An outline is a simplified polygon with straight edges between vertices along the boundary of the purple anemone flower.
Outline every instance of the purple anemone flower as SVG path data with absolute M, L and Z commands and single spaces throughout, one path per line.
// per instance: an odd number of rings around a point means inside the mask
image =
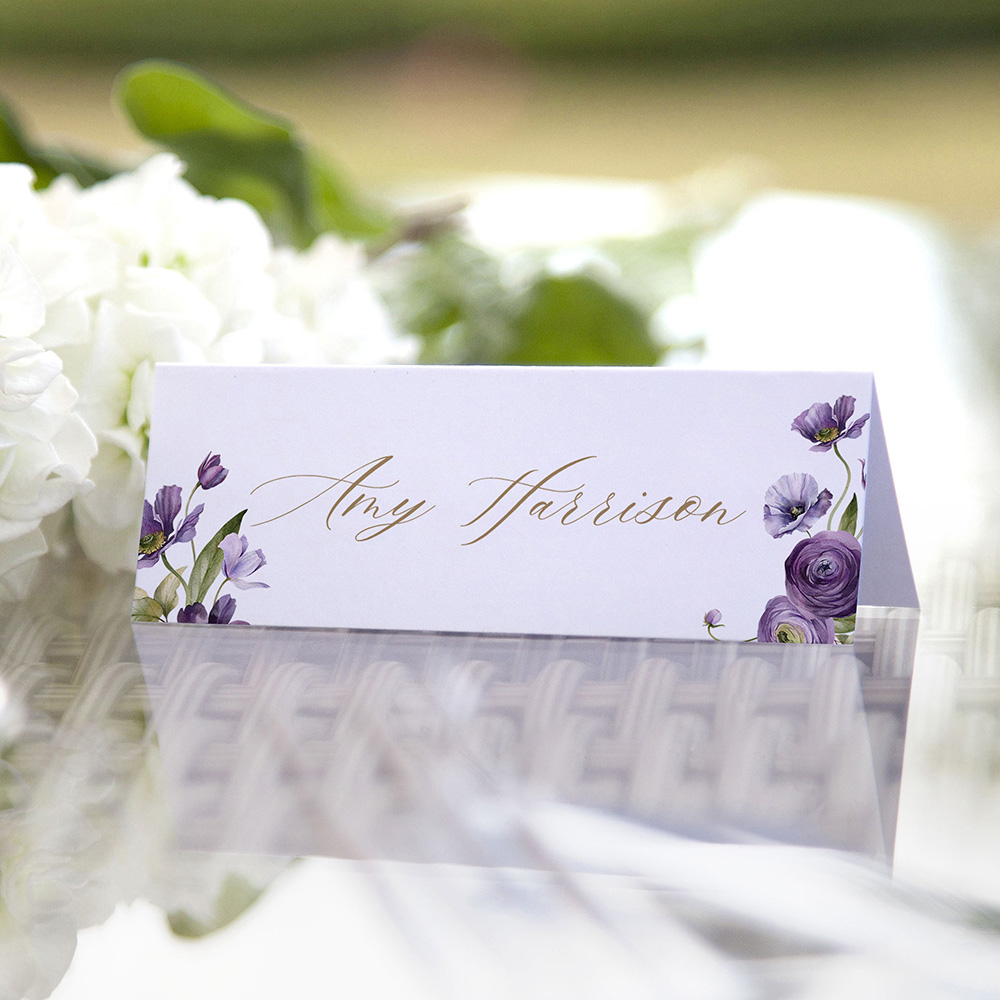
M 791 552 L 785 562 L 787 598 L 797 607 L 808 614 L 821 618 L 837 618 L 856 613 L 861 563 L 861 545 L 853 535 L 845 531 L 821 531 L 812 537 L 801 540 Z
M 236 606 L 236 600 L 230 595 L 222 595 L 213 606 L 211 612 L 207 612 L 203 604 L 198 602 L 179 610 L 177 614 L 177 621 L 182 623 L 209 624 L 225 624 L 248 625 L 248 622 L 232 619 Z
M 223 553 L 223 570 L 226 578 L 232 581 L 238 588 L 243 590 L 270 586 L 262 582 L 251 582 L 246 579 L 266 563 L 265 556 L 260 549 L 248 551 L 248 543 L 246 537 L 232 533 L 220 541 L 219 546 Z
M 221 456 L 209 454 L 201 463 L 198 470 L 198 478 L 199 484 L 203 489 L 207 490 L 219 485 L 226 479 L 229 470 L 221 465 Z
M 832 406 L 828 403 L 815 403 L 796 417 L 791 426 L 792 430 L 797 431 L 805 438 L 814 443 L 810 451 L 828 451 L 840 438 L 857 438 L 871 415 L 866 413 L 848 426 L 848 422 L 853 414 L 856 401 L 854 397 L 841 395 Z
M 799 530 L 806 531 L 830 509 L 833 495 L 826 489 L 820 490 L 817 482 L 811 475 L 804 473 L 794 473 L 782 477 L 768 489 L 765 495 L 763 518 L 766 531 L 774 538 Z
M 189 541 L 195 537 L 197 522 L 204 508 L 200 503 L 182 522 L 178 530 L 174 532 L 174 522 L 181 510 L 181 487 L 164 485 L 157 493 L 153 505 L 144 500 L 137 566 L 141 568 L 155 565 L 164 551 L 174 543 Z
M 705 613 L 703 620 L 706 626 L 713 627 L 719 624 L 722 618 L 722 615 L 719 609 L 711 609 Z
M 784 596 L 777 596 L 768 601 L 758 624 L 757 638 L 759 642 L 770 643 L 831 644 L 835 642 L 835 631 L 832 619 L 814 617 L 794 605 Z

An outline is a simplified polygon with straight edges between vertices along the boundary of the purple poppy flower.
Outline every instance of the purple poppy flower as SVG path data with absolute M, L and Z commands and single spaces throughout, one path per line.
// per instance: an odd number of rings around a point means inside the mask
M 260 549 L 248 551 L 248 543 L 246 537 L 231 533 L 218 544 L 223 553 L 223 570 L 226 578 L 230 580 L 240 589 L 247 589 L 270 586 L 262 582 L 251 582 L 246 579 L 267 563 L 264 555 Z
M 808 440 L 814 443 L 810 451 L 828 451 L 840 438 L 857 438 L 871 415 L 866 413 L 848 426 L 848 422 L 853 414 L 856 401 L 854 397 L 841 395 L 832 406 L 828 403 L 815 403 L 808 409 L 804 411 L 792 422 L 791 429 L 797 431 Z
M 757 639 L 763 643 L 784 643 L 831 644 L 835 642 L 835 632 L 833 620 L 829 618 L 817 618 L 796 607 L 784 596 L 777 596 L 768 601 L 758 624 Z
M 175 543 L 189 541 L 195 537 L 197 522 L 204 508 L 201 503 L 185 518 L 175 533 L 174 522 L 181 510 L 181 486 L 162 486 L 157 493 L 153 505 L 144 500 L 137 566 L 141 568 L 155 565 L 159 560 L 160 554 Z
M 705 613 L 703 621 L 706 626 L 712 627 L 718 625 L 722 618 L 722 615 L 719 609 L 711 609 Z
M 805 613 L 821 618 L 834 618 L 852 615 L 856 612 L 861 562 L 861 545 L 853 535 L 845 531 L 821 531 L 812 537 L 800 540 L 785 561 L 787 598 Z
M 201 487 L 206 490 L 210 489 L 222 483 L 228 475 L 228 470 L 221 465 L 221 456 L 209 454 L 202 462 L 198 470 L 198 480 Z
M 246 625 L 250 623 L 243 621 L 233 621 L 231 616 L 235 613 L 236 601 L 231 595 L 222 595 L 214 604 L 211 612 L 207 612 L 203 604 L 198 602 L 179 610 L 177 616 L 177 621 L 182 623 L 211 624 L 227 624 Z
M 833 495 L 826 489 L 820 490 L 814 477 L 805 473 L 793 473 L 780 478 L 766 491 L 763 517 L 765 529 L 771 536 L 776 538 L 797 530 L 806 531 L 830 509 Z

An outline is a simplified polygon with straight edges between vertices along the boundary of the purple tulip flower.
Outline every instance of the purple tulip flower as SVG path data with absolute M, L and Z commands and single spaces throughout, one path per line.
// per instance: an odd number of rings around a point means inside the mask
M 768 601 L 758 624 L 757 639 L 763 643 L 784 643 L 831 644 L 835 642 L 835 632 L 833 620 L 829 618 L 817 618 L 796 607 L 784 596 L 777 596 Z
M 161 554 L 169 547 L 178 542 L 187 542 L 195 537 L 197 522 L 204 508 L 201 503 L 185 518 L 175 533 L 173 525 L 181 508 L 181 486 L 162 486 L 157 493 L 153 505 L 144 500 L 137 566 L 141 568 L 156 565 Z
M 848 616 L 856 612 L 861 562 L 861 545 L 853 535 L 845 531 L 823 531 L 799 542 L 788 556 L 785 563 L 787 597 L 797 607 L 808 614 L 821 618 L 834 618 Z
M 820 490 L 814 477 L 805 473 L 794 473 L 782 477 L 769 488 L 765 495 L 763 518 L 766 531 L 774 538 L 799 530 L 806 531 L 830 509 L 833 495 L 826 489 Z
M 202 462 L 198 470 L 198 480 L 201 487 L 206 490 L 210 489 L 222 483 L 228 475 L 228 470 L 221 465 L 221 456 L 209 454 Z
M 205 611 L 205 605 L 199 602 L 191 604 L 177 612 L 177 621 L 191 625 L 249 625 L 249 622 L 233 621 L 233 614 L 236 610 L 236 599 L 230 594 L 223 594 L 212 606 L 212 611 Z
M 804 411 L 792 422 L 791 429 L 798 432 L 809 441 L 814 442 L 811 451 L 828 451 L 840 438 L 857 438 L 871 415 L 866 413 L 848 426 L 848 422 L 853 414 L 856 401 L 854 397 L 841 395 L 832 406 L 828 403 L 815 403 L 808 409 Z
M 211 612 L 207 612 L 203 604 L 197 602 L 177 611 L 177 621 L 183 623 L 248 625 L 248 622 L 232 619 L 236 606 L 236 600 L 230 595 L 222 595 L 214 604 Z
M 231 533 L 218 544 L 223 553 L 223 570 L 226 578 L 239 588 L 244 590 L 261 587 L 270 587 L 265 582 L 251 582 L 246 579 L 267 563 L 263 553 L 260 549 L 248 551 L 248 543 L 246 537 Z

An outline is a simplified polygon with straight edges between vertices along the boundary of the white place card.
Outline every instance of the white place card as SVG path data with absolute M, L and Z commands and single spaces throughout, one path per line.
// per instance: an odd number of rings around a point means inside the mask
M 872 377 L 862 373 L 771 373 L 627 368 L 158 366 L 156 372 L 145 507 L 140 539 L 133 621 L 218 625 L 238 623 L 299 627 L 829 643 L 851 641 L 856 605 L 916 606 Z

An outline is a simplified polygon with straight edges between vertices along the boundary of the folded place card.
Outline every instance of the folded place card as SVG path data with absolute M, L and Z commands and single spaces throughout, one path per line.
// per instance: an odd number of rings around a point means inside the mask
M 872 376 L 864 373 L 765 373 L 611 368 L 158 366 L 156 370 L 145 505 L 139 547 L 133 621 L 356 629 L 830 643 L 852 641 L 857 605 L 916 607 Z

